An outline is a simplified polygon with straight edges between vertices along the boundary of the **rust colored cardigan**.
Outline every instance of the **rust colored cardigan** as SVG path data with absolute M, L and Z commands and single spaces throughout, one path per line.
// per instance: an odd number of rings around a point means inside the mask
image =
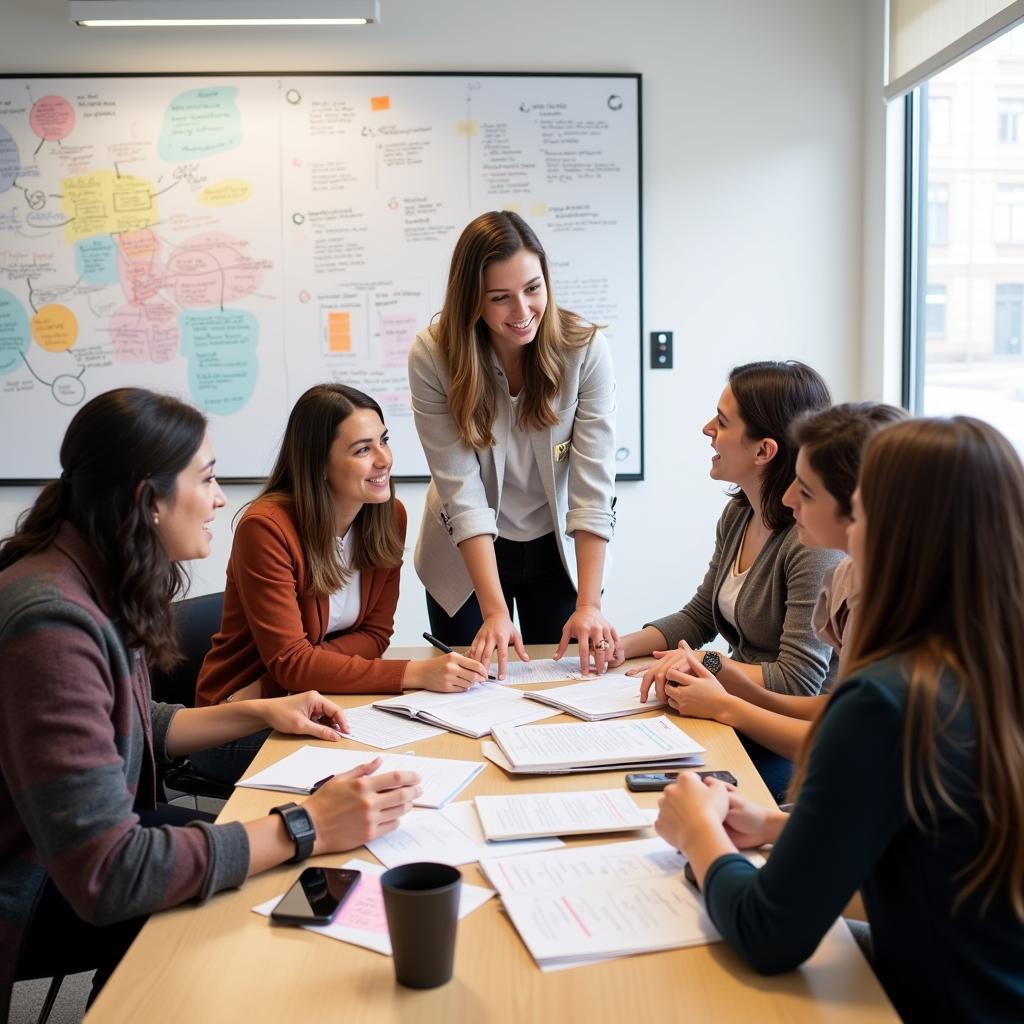
M 196 706 L 213 705 L 258 679 L 263 698 L 316 689 L 326 693 L 400 693 L 407 660 L 381 660 L 390 640 L 399 591 L 400 569 L 360 571 L 360 612 L 353 626 L 324 640 L 329 614 L 329 597 L 309 593 L 305 577 L 305 560 L 293 516 L 287 507 L 261 499 L 247 509 L 236 529 L 228 565 L 222 622 L 197 678 Z M 404 507 L 396 501 L 399 528 L 404 543 L 407 519 Z

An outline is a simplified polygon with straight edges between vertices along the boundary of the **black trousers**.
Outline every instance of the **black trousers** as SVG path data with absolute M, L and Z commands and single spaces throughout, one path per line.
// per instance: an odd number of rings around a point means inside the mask
M 497 538 L 494 545 L 499 577 L 505 600 L 511 614 L 518 613 L 523 641 L 527 644 L 558 643 L 564 625 L 575 609 L 577 592 L 562 563 L 554 532 L 532 541 L 520 542 Z M 431 633 L 449 646 L 469 646 L 484 621 L 476 595 L 472 594 L 453 616 L 448 616 L 442 607 L 427 593 L 427 604 Z
M 149 917 L 144 916 L 102 927 L 89 924 L 80 918 L 52 881 L 48 879 L 37 903 L 30 927 L 22 945 L 15 976 L 17 981 L 92 971 L 96 971 L 89 1003 L 93 1001 Z M 153 810 L 137 810 L 143 826 L 185 825 L 194 820 L 214 821 L 214 817 L 204 812 L 164 804 Z

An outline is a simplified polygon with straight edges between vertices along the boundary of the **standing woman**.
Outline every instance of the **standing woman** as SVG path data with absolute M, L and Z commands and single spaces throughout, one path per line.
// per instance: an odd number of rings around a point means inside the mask
M 415 797 L 418 777 L 408 772 L 373 774 L 377 761 L 333 779 L 296 809 L 293 803 L 254 821 L 214 825 L 208 816 L 155 804 L 156 764 L 266 727 L 331 741 L 345 722 L 338 707 L 315 692 L 208 708 L 186 708 L 151 701 L 147 662 L 168 670 L 178 658 L 171 602 L 186 582 L 180 563 L 210 554 L 210 523 L 224 503 L 204 418 L 198 411 L 172 398 L 132 387 L 101 394 L 82 407 L 70 423 L 60 450 L 61 477 L 47 485 L 0 548 L 0 946 L 0 1020 L 6 1020 L 11 980 L 97 969 L 95 993 L 150 913 L 240 885 L 247 876 L 295 858 L 349 849 L 392 829 Z
M 465 689 L 486 676 L 483 666 L 458 654 L 412 661 L 383 658 L 393 631 L 406 526 L 406 510 L 395 497 L 389 436 L 379 405 L 367 394 L 341 383 L 314 385 L 298 399 L 289 417 L 278 458 L 263 491 L 245 511 L 237 527 L 228 564 L 222 623 L 197 679 L 197 705 L 203 706 L 312 690 L 330 693 L 398 693 L 410 687 L 448 692 Z M 267 736 L 263 732 L 201 753 L 192 759 L 202 773 L 231 784 L 241 776 Z
M 608 342 L 593 324 L 557 307 L 551 294 L 547 257 L 536 235 L 515 212 L 490 212 L 475 219 L 465 228 L 453 252 L 444 307 L 436 323 L 419 333 L 410 353 L 409 372 L 415 423 L 432 474 L 415 557 L 416 571 L 425 585 L 432 633 L 450 645 L 470 645 L 469 657 L 486 665 L 497 650 L 499 678 L 504 678 L 509 644 L 525 660 L 524 643 L 558 643 L 558 658 L 574 636 L 579 642 L 581 668 L 603 671 L 618 637 L 600 609 L 607 548 L 614 529 L 614 440 L 615 386 Z M 512 624 L 513 605 L 518 611 L 522 637 Z
M 790 815 L 753 805 L 719 784 L 706 786 L 684 772 L 662 799 L 656 830 L 689 858 L 715 924 L 727 942 L 763 974 L 793 969 L 809 957 L 855 891 L 861 889 L 871 929 L 874 968 L 904 1021 L 1024 1021 L 1024 637 L 1020 604 L 1024 588 L 1024 466 L 1008 441 L 991 426 L 971 418 L 913 420 L 890 426 L 869 441 L 853 506 L 849 545 L 861 598 L 840 682 L 813 728 L 795 779 L 796 803 Z M 735 850 L 775 843 L 768 862 L 759 872 Z

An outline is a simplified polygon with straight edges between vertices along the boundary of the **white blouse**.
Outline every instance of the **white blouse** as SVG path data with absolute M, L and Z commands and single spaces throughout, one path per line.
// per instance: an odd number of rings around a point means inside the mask
M 360 571 L 354 571 L 344 586 L 329 597 L 329 615 L 327 629 L 327 634 L 350 628 L 358 619 L 360 608 Z M 351 527 L 343 537 L 337 538 L 340 559 L 346 567 L 351 565 L 354 540 Z

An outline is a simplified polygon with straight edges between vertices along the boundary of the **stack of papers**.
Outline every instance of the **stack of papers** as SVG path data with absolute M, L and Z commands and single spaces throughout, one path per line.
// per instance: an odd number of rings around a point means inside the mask
M 429 691 L 417 691 L 374 703 L 376 709 L 402 715 L 475 739 L 488 735 L 498 725 L 513 726 L 545 719 L 559 713 L 524 700 L 521 692 L 504 686 L 492 684 L 478 684 L 461 693 L 444 693 Z
M 501 857 L 561 848 L 565 845 L 559 839 L 530 839 L 518 842 L 489 842 L 485 837 L 471 800 L 451 804 L 440 810 L 412 810 L 402 818 L 397 829 L 368 842 L 366 847 L 388 868 L 408 863 L 426 861 L 458 866 L 492 857 Z
M 702 897 L 683 877 L 685 858 L 659 838 L 481 861 L 481 868 L 494 886 L 528 950 L 542 969 L 557 969 L 632 954 L 710 943 L 721 939 L 704 909 Z
M 639 807 L 624 789 L 613 789 L 600 791 L 526 794 L 509 796 L 478 796 L 473 800 L 483 833 L 488 840 L 501 841 L 535 837 L 606 833 L 643 829 L 651 824 L 651 813 Z M 492 855 L 501 856 L 496 850 Z
M 366 762 L 373 757 L 362 751 L 304 746 L 274 764 L 240 781 L 237 786 L 293 793 L 309 793 L 317 782 L 352 769 Z M 378 773 L 397 771 L 415 771 L 421 776 L 422 795 L 415 801 L 416 806 L 437 808 L 442 806 L 459 793 L 486 766 L 480 762 L 396 754 L 382 754 Z
M 664 767 L 690 767 L 704 764 L 704 749 L 665 716 L 626 722 L 576 723 L 493 729 L 493 743 L 482 743 L 482 751 L 487 758 L 511 773 L 548 773 Z
M 568 657 L 557 660 L 553 659 L 537 659 L 526 662 L 508 660 L 506 667 L 506 677 L 502 682 L 507 685 L 521 686 L 568 680 L 580 680 L 586 678 L 599 678 L 593 675 L 586 677 L 581 672 L 579 657 Z M 625 667 L 620 667 L 617 672 L 621 673 L 625 671 Z M 491 663 L 491 670 L 495 672 L 495 664 Z
M 391 955 L 392 950 L 384 908 L 380 878 L 386 868 L 360 859 L 351 859 L 340 867 L 360 870 L 362 875 L 356 888 L 343 905 L 332 923 L 325 925 L 301 925 L 305 930 L 367 948 L 385 955 Z M 495 894 L 492 890 L 462 882 L 458 916 L 460 920 L 482 905 Z M 253 908 L 254 912 L 268 917 L 280 899 L 279 895 Z
M 522 695 L 531 700 L 544 703 L 587 721 L 596 721 L 628 716 L 665 707 L 667 702 L 658 700 L 652 687 L 647 703 L 642 703 L 640 699 L 640 680 L 620 675 L 607 675 L 588 681 L 541 691 L 523 691 Z

